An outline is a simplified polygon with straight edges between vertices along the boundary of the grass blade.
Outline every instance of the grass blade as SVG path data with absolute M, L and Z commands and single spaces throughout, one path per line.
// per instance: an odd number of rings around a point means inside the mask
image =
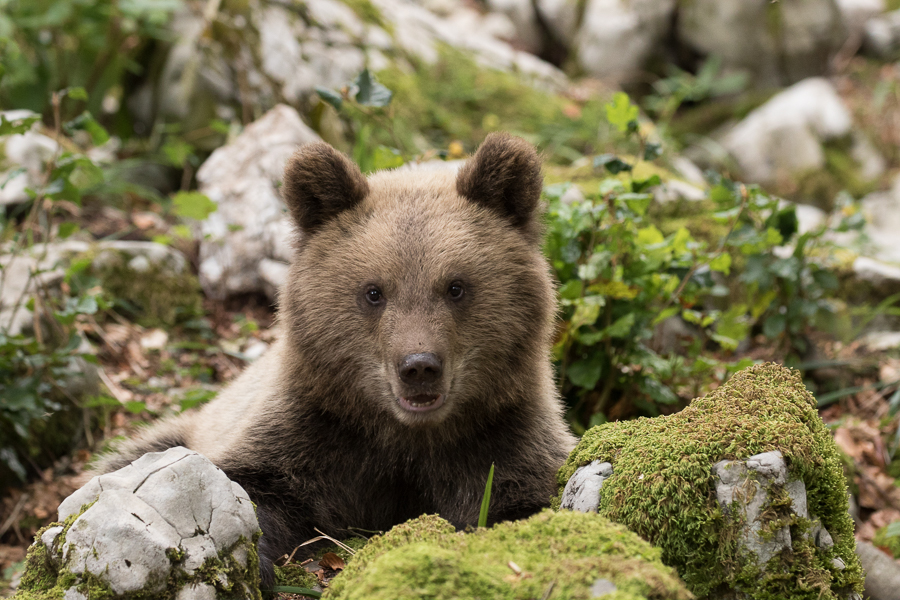
M 271 592 L 278 593 L 298 594 L 314 598 L 321 598 L 323 592 L 316 591 L 312 589 L 308 588 L 292 586 L 274 586 Z
M 492 483 L 494 471 L 494 464 L 492 463 L 488 475 L 478 521 L 478 528 L 486 527 L 491 494 Z

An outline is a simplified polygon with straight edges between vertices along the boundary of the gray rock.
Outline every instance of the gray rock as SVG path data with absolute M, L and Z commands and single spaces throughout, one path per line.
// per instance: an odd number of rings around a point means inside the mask
M 217 596 L 215 587 L 207 584 L 190 584 L 181 588 L 176 595 L 175 600 L 216 600 Z
M 65 543 L 61 550 L 62 568 L 75 575 L 93 574 L 108 584 L 115 593 L 162 592 L 174 574 L 190 577 L 208 560 L 223 557 L 227 552 L 241 567 L 246 567 L 253 538 L 258 530 L 254 509 L 245 491 L 200 454 L 178 446 L 165 452 L 147 454 L 120 470 L 95 477 L 59 506 L 59 521 L 81 512 L 66 532 Z M 199 585 L 178 592 L 178 597 L 202 599 L 215 596 L 210 586 Z M 52 551 L 59 532 L 53 528 L 44 533 L 40 541 Z M 217 573 L 224 578 L 223 589 L 229 589 L 227 573 Z
M 895 10 L 866 21 L 863 33 L 863 48 L 869 54 L 884 59 L 894 59 L 900 51 L 900 10 Z
M 893 182 L 891 189 L 887 191 L 870 193 L 860 201 L 861 208 L 866 218 L 866 224 L 863 231 L 873 248 L 870 256 L 878 260 L 900 264 L 900 244 L 897 232 L 900 231 L 900 177 L 896 177 Z
M 65 567 L 70 573 L 83 576 L 88 572 L 102 577 L 117 595 L 143 590 L 158 592 L 165 588 L 167 577 L 172 567 L 167 552 L 177 551 L 181 538 L 173 527 L 154 509 L 128 491 L 115 489 L 101 492 L 94 504 L 77 519 L 67 533 L 62 555 Z
M 745 461 L 721 461 L 712 468 L 718 480 L 716 486 L 717 499 L 726 515 L 737 510 L 745 526 L 740 538 L 740 545 L 744 553 L 755 560 L 761 566 L 783 550 L 792 548 L 790 529 L 786 526 L 776 531 L 761 535 L 763 525 L 762 516 L 769 506 L 769 494 L 773 486 L 785 486 L 792 502 L 792 510 L 798 517 L 809 518 L 807 506 L 805 485 L 802 481 L 790 478 L 781 452 L 775 451 L 760 454 L 750 457 Z
M 604 481 L 614 473 L 611 463 L 596 460 L 589 464 L 578 468 L 566 484 L 561 501 L 561 508 L 584 512 L 597 512 L 599 505 L 600 498 L 599 494 Z
M 36 122 L 26 133 L 0 137 L 0 190 L 0 206 L 16 204 L 29 201 L 29 197 L 25 190 L 39 188 L 43 182 L 45 166 L 60 151 L 60 147 L 54 139 L 40 133 L 40 123 Z M 0 111 L 0 115 L 12 122 L 21 119 L 39 115 L 27 110 L 13 110 L 11 111 Z
M 639 74 L 647 61 L 654 53 L 659 51 L 661 43 L 668 31 L 676 5 L 675 0 L 588 0 L 581 21 L 581 26 L 575 41 L 578 65 L 590 74 L 619 81 L 627 81 Z
M 889 290 L 900 287 L 900 267 L 867 257 L 862 256 L 855 259 L 852 266 L 853 271 L 856 278 L 869 284 Z
M 798 174 L 824 167 L 825 160 L 822 142 L 851 133 L 852 117 L 828 79 L 812 78 L 798 83 L 776 95 L 763 105 L 752 112 L 723 136 L 722 144 L 737 161 L 745 178 L 765 184 L 775 183 L 780 176 Z
M 753 74 L 755 83 L 763 87 L 790 84 L 809 76 L 821 75 L 827 72 L 830 57 L 842 47 L 847 35 L 844 17 L 835 0 L 810 0 L 772 3 L 767 0 L 693 0 L 680 4 L 677 35 L 681 43 L 705 56 L 714 55 L 722 58 L 724 71 L 745 71 Z
M 856 551 L 862 566 L 866 573 L 865 586 L 865 597 L 875 600 L 896 600 L 898 590 L 900 590 L 900 566 L 897 562 L 870 543 L 858 540 L 856 544 Z
M 606 579 L 598 579 L 592 584 L 591 591 L 591 598 L 597 598 L 602 597 L 613 593 L 617 591 L 617 588 L 614 583 Z
M 280 281 L 268 267 L 269 281 L 260 271 L 261 262 L 265 259 L 286 264 L 291 258 L 294 232 L 277 188 L 282 178 L 285 163 L 301 144 L 322 140 L 317 134 L 304 124 L 295 110 L 285 105 L 278 105 L 244 130 L 235 140 L 215 151 L 200 168 L 197 175 L 201 191 L 209 196 L 219 207 L 199 225 L 200 253 L 199 279 L 205 292 L 214 297 L 223 297 L 233 293 L 264 291 L 275 292 Z
M 882 14 L 886 8 L 884 0 L 836 0 L 848 36 L 858 43 L 862 41 L 865 31 L 866 24 L 869 20 Z
M 886 331 L 875 331 L 864 335 L 861 340 L 862 344 L 871 351 L 885 351 L 900 348 L 900 332 Z

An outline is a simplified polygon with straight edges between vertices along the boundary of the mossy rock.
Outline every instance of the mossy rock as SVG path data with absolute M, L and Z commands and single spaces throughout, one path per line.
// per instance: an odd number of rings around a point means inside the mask
M 612 600 L 666 599 L 677 600 L 693 598 L 673 570 L 662 564 L 659 551 L 623 527 L 595 514 L 547 510 L 526 520 L 501 523 L 489 529 L 457 533 L 451 524 L 436 516 L 424 516 L 395 527 L 384 535 L 373 538 L 352 560 L 345 571 L 334 580 L 323 597 L 337 599 L 391 600 L 427 598 L 436 600 L 461 598 L 490 600 L 513 599 L 579 599 L 592 597 L 592 586 L 598 585 L 610 591 L 602 597 Z
M 141 590 L 118 596 L 103 578 L 87 571 L 76 576 L 65 568 L 66 559 L 63 554 L 67 534 L 74 523 L 93 503 L 82 506 L 80 511 L 71 515 L 61 523 L 52 523 L 36 532 L 34 543 L 28 548 L 23 576 L 12 600 L 110 600 L 117 598 L 132 600 L 174 600 L 182 589 L 193 586 L 203 586 L 213 590 L 216 598 L 226 600 L 261 600 L 258 543 L 261 532 L 257 532 L 250 541 L 242 537 L 233 545 L 207 560 L 190 575 L 175 567 L 165 582 L 153 590 Z M 44 534 L 56 528 L 61 528 L 50 549 L 41 541 Z M 166 555 L 175 565 L 184 558 L 184 552 L 174 550 Z M 235 557 L 242 553 L 246 553 L 246 559 L 240 560 Z
M 677 569 L 691 591 L 699 597 L 720 597 L 736 589 L 753 600 L 798 599 L 846 599 L 852 591 L 862 592 L 863 574 L 856 554 L 852 522 L 848 514 L 847 487 L 838 450 L 817 412 L 815 400 L 806 389 L 798 372 L 771 363 L 751 367 L 734 375 L 728 383 L 678 413 L 669 416 L 606 424 L 588 430 L 558 475 L 561 491 L 576 469 L 597 460 L 612 463 L 614 474 L 601 486 L 599 513 L 625 526 L 661 549 L 664 563 Z M 738 541 L 741 523 L 723 513 L 717 500 L 713 465 L 722 460 L 740 460 L 769 451 L 781 451 L 791 476 L 805 482 L 809 513 L 818 517 L 836 543 L 830 548 L 818 549 L 808 535 L 813 524 L 808 519 L 788 518 L 793 548 L 777 555 L 761 568 L 742 554 Z M 831 565 L 834 558 L 840 558 L 846 566 L 842 571 Z

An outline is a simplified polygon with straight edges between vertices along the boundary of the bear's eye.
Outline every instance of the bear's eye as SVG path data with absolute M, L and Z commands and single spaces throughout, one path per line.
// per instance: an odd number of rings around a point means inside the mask
M 464 296 L 465 290 L 461 282 L 456 282 L 450 283 L 447 293 L 449 297 L 453 300 L 460 300 Z
M 378 287 L 374 286 L 370 286 L 365 292 L 365 296 L 368 303 L 373 306 L 378 306 L 384 303 L 384 297 L 382 291 Z

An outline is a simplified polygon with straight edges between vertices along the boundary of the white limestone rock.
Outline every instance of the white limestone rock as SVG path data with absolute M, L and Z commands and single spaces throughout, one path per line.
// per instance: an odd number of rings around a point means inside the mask
M 829 81 L 823 78 L 811 78 L 800 82 L 777 94 L 764 104 L 752 112 L 723 136 L 722 144 L 737 161 L 745 179 L 764 184 L 774 183 L 780 176 L 796 174 L 824 167 L 825 160 L 822 142 L 845 136 L 851 132 L 853 118 Z
M 584 70 L 593 75 L 618 81 L 627 81 L 640 74 L 647 60 L 660 49 L 661 43 L 666 35 L 677 4 L 675 0 L 588 0 L 583 13 L 580 29 L 574 43 L 578 63 Z
M 163 593 L 172 582 L 184 581 L 187 589 L 173 590 L 178 598 L 205 600 L 216 595 L 215 585 L 226 591 L 231 585 L 228 573 L 219 572 L 225 579 L 206 582 L 205 574 L 197 570 L 209 561 L 219 560 L 227 567 L 247 569 L 253 541 L 258 529 L 254 508 L 246 492 L 202 455 L 179 446 L 163 452 L 147 454 L 119 471 L 94 477 L 59 506 L 59 521 L 76 517 L 65 533 L 65 543 L 57 550 L 56 541 L 63 527 L 48 529 L 39 540 L 53 554 L 59 555 L 60 568 L 83 579 L 89 573 L 99 578 L 117 595 L 142 592 Z
M 831 56 L 841 48 L 847 37 L 845 18 L 835 0 L 811 0 L 772 3 L 768 0 L 694 0 L 680 4 L 677 35 L 681 43 L 703 55 L 721 56 L 724 71 L 745 71 L 751 73 L 758 86 L 779 86 L 792 83 L 807 77 L 826 73 Z
M 292 254 L 291 244 L 295 234 L 278 190 L 288 158 L 303 144 L 322 140 L 315 132 L 303 123 L 298 113 L 287 105 L 278 105 L 248 127 L 232 142 L 216 150 L 199 169 L 197 176 L 201 191 L 217 204 L 217 208 L 199 225 L 200 255 L 199 277 L 202 288 L 209 296 L 220 297 L 243 292 L 267 291 L 273 295 L 282 281 L 270 264 L 262 270 L 263 261 L 287 264 Z

